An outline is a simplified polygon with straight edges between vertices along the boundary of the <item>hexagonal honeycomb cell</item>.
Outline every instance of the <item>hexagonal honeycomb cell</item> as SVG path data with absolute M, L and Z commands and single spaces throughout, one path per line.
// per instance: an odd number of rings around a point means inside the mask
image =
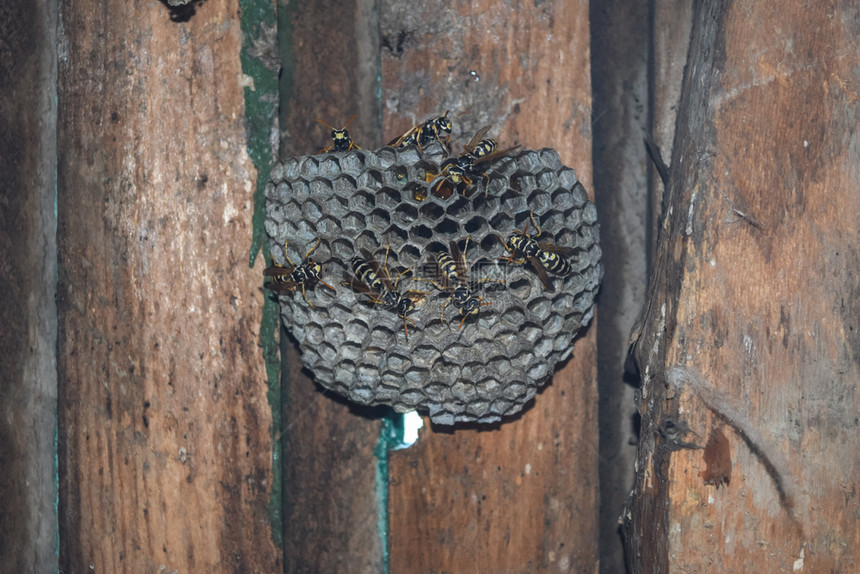
M 426 175 L 439 173 L 447 157 L 441 145 L 432 142 L 420 153 L 416 148 L 363 150 L 293 158 L 274 166 L 267 189 L 267 227 L 275 260 L 283 265 L 285 240 L 291 261 L 298 264 L 319 238 L 313 258 L 323 265 L 322 279 L 335 287 L 335 292 L 319 284 L 307 291 L 310 307 L 300 292 L 280 294 L 281 318 L 298 342 L 303 362 L 322 386 L 363 405 L 390 405 L 397 413 L 416 409 L 429 415 L 434 423 L 446 426 L 461 422 L 493 423 L 520 411 L 571 352 L 576 334 L 592 319 L 594 301 L 602 275 L 596 211 L 572 169 L 563 165 L 555 149 L 517 150 L 492 164 L 479 191 L 471 190 L 442 199 L 430 192 Z M 351 262 L 363 248 L 387 265 L 401 292 L 411 290 L 425 293 L 423 302 L 405 325 L 394 309 L 378 304 L 344 284 L 353 273 Z M 549 293 L 529 265 L 499 260 L 508 254 L 503 242 L 517 230 L 535 233 L 532 215 L 542 231 L 539 241 L 574 249 L 566 259 L 573 270 L 566 276 L 549 275 L 555 291 Z M 433 286 L 435 254 L 447 251 L 451 240 L 464 250 L 470 281 L 487 280 L 473 286 L 483 303 L 477 314 L 463 319 L 447 293 Z M 415 193 L 424 190 L 427 198 L 420 202 Z

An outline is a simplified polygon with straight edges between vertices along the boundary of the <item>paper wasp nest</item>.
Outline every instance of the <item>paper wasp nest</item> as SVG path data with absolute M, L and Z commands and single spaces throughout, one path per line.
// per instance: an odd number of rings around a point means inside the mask
M 284 264 L 283 247 L 287 239 L 289 259 L 297 265 L 319 238 L 312 258 L 323 265 L 322 279 L 335 287 L 335 292 L 319 283 L 307 291 L 310 307 L 299 291 L 280 295 L 282 319 L 299 344 L 303 362 L 322 386 L 363 405 L 391 405 L 397 412 L 427 411 L 434 423 L 494 422 L 521 410 L 553 373 L 557 363 L 570 355 L 576 333 L 592 319 L 594 298 L 602 275 L 596 211 L 574 173 L 552 149 L 518 150 L 491 163 L 489 184 L 443 200 L 430 193 L 424 201 L 416 201 L 415 194 L 427 188 L 425 173 L 438 173 L 446 155 L 440 144 L 432 143 L 421 153 L 413 146 L 399 151 L 389 147 L 295 158 L 275 165 L 267 189 L 267 228 L 276 262 Z M 421 276 L 428 260 L 455 239 L 462 248 L 470 235 L 465 257 L 473 272 L 505 281 L 505 286 L 486 282 L 478 292 L 488 304 L 459 327 L 461 317 L 452 303 L 446 305 L 444 324 L 439 315 L 448 295 L 410 277 Z M 363 247 L 382 263 L 387 245 L 392 278 L 411 266 L 413 272 L 402 276 L 397 289 L 428 291 L 425 303 L 412 316 L 407 341 L 403 321 L 393 310 L 374 303 L 341 283 L 352 274 L 351 262 Z M 521 264 L 498 262 L 507 254 L 502 241 L 529 222 L 531 210 L 543 233 L 539 241 L 577 248 L 569 260 L 574 270 L 565 277 L 551 276 L 556 291 L 547 292 L 532 269 Z

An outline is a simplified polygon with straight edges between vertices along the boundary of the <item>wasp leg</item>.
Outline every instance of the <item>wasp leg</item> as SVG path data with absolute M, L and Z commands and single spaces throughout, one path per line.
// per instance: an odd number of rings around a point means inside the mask
M 417 327 L 417 324 L 411 319 L 407 317 L 404 317 L 404 327 L 405 337 L 408 342 L 408 331 L 407 322 L 412 323 L 414 327 L 418 328 Z
M 458 331 L 461 330 L 465 320 L 472 314 L 476 314 L 478 312 L 476 311 L 474 312 L 463 315 L 458 328 Z M 485 306 L 492 305 L 492 302 L 482 302 L 481 301 L 480 306 Z
M 535 219 L 533 213 L 533 211 L 530 211 L 530 218 L 537 232 L 533 237 L 536 238 L 540 237 L 542 234 L 542 232 Z
M 323 285 L 327 287 L 331 290 L 336 292 L 336 289 L 331 285 L 319 278 L 316 280 Z
M 440 323 L 444 325 L 444 310 L 448 303 L 451 301 L 452 297 L 449 297 L 443 304 L 441 308 L 441 312 Z
M 521 259 L 515 259 L 513 252 L 511 255 L 499 258 L 499 261 L 503 261 L 507 263 L 512 263 L 518 265 L 523 265 L 526 260 L 524 255 Z
M 304 298 L 310 307 L 311 309 L 315 309 L 315 307 L 309 300 L 306 294 L 305 286 L 303 282 L 301 285 L 302 290 L 302 294 Z
M 485 198 L 488 197 L 489 191 L 489 186 L 490 178 L 488 174 L 486 173 L 481 173 L 479 177 L 485 180 Z M 480 192 L 480 184 L 478 187 L 478 192 Z
M 414 266 L 406 269 L 396 276 L 392 284 L 394 286 L 395 290 L 401 277 L 406 274 L 412 271 L 414 267 Z
M 296 266 L 291 260 L 288 255 L 287 247 L 288 243 L 288 240 L 285 240 L 284 247 L 284 257 L 288 264 L 293 267 L 297 267 Z M 279 267 L 284 267 L 283 265 L 279 265 L 275 265 Z M 273 261 L 274 263 L 274 258 Z
M 463 260 L 465 261 L 469 242 L 471 238 L 471 234 L 469 234 L 466 239 L 464 243 L 464 247 L 462 253 Z
M 390 242 L 387 245 L 382 267 L 386 277 L 385 277 L 388 282 L 391 283 L 391 279 L 387 264 L 387 261 L 390 249 Z
M 435 288 L 440 291 L 446 291 L 446 288 L 435 280 L 421 277 L 411 277 L 412 281 L 417 281 L 429 283 Z M 425 295 L 429 293 L 429 292 L 418 292 Z
M 469 315 L 467 314 L 468 315 L 463 315 L 463 316 L 459 324 L 458 331 L 461 330 L 464 323 L 464 322 Z

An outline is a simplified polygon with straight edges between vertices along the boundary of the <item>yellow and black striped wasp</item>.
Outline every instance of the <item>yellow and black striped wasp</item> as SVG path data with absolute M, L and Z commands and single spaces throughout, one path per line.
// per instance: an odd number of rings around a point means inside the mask
M 297 288 L 301 287 L 302 294 L 309 306 L 315 308 L 306 295 L 306 286 L 311 287 L 317 283 L 321 283 L 330 289 L 334 291 L 334 287 L 322 280 L 321 275 L 323 270 L 323 266 L 310 257 L 311 253 L 316 249 L 322 238 L 318 238 L 316 242 L 306 254 L 303 261 L 300 265 L 293 264 L 287 253 L 287 241 L 284 245 L 284 257 L 289 265 L 281 265 L 272 258 L 273 265 L 264 269 L 263 275 L 271 278 L 271 282 L 266 286 L 277 293 L 288 292 L 295 292 Z
M 491 127 L 485 126 L 478 131 L 464 148 L 464 152 L 458 156 L 445 161 L 439 174 L 429 173 L 425 176 L 431 192 L 441 199 L 447 199 L 455 192 L 462 194 L 475 183 L 476 179 L 482 179 L 487 186 L 490 177 L 480 169 L 480 164 L 495 160 L 520 146 L 515 146 L 501 150 L 497 150 L 497 141 L 484 137 Z
M 516 230 L 502 243 L 509 254 L 499 260 L 523 265 L 527 261 L 534 270 L 547 292 L 553 292 L 554 288 L 547 272 L 563 277 L 569 275 L 572 270 L 571 264 L 564 258 L 575 255 L 576 249 L 538 241 L 542 234 L 532 212 L 530 210 L 530 219 L 536 230 L 535 234 L 528 235 L 528 221 L 523 230 Z
M 436 255 L 435 261 L 431 261 L 430 265 L 435 267 L 436 280 L 422 279 L 430 282 L 438 289 L 447 293 L 447 300 L 442 304 L 440 322 L 444 323 L 444 310 L 448 303 L 452 303 L 459 311 L 462 317 L 458 329 L 462 329 L 465 320 L 471 315 L 476 315 L 482 306 L 487 306 L 493 304 L 474 294 L 479 284 L 490 282 L 504 284 L 504 281 L 488 278 L 484 278 L 470 282 L 468 278 L 468 270 L 466 260 L 466 252 L 470 238 L 470 235 L 466 240 L 463 251 L 461 253 L 456 241 L 449 241 L 449 253 L 441 252 Z
M 400 278 L 412 269 L 407 269 L 402 272 L 392 281 L 387 266 L 388 255 L 390 246 L 387 246 L 384 261 L 381 265 L 365 248 L 359 251 L 361 257 L 355 257 L 351 263 L 354 274 L 342 283 L 357 293 L 367 295 L 374 304 L 382 305 L 394 311 L 403 321 L 405 336 L 408 341 L 408 328 L 407 323 L 416 323 L 408 316 L 416 311 L 426 300 L 426 292 L 411 290 L 402 292 L 397 288 Z
M 429 118 L 420 124 L 415 126 L 397 138 L 391 141 L 388 145 L 400 149 L 415 144 L 423 154 L 423 146 L 427 145 L 433 141 L 437 141 L 442 144 L 446 151 L 450 152 L 450 139 L 453 126 L 452 122 L 448 117 L 449 111 L 446 111 L 444 116 L 433 118 Z
M 331 130 L 332 145 L 326 148 L 322 148 L 318 153 L 340 152 L 345 152 L 362 149 L 352 141 L 346 128 L 357 116 L 357 114 L 350 119 L 344 127 L 340 129 L 336 129 L 319 119 L 317 121 Z

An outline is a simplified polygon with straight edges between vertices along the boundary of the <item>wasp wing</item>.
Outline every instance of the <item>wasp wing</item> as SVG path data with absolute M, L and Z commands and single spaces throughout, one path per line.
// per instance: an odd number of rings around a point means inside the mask
M 497 159 L 521 147 L 522 146 L 518 145 L 501 150 L 497 150 L 492 152 L 477 159 L 473 162 L 473 166 L 478 164 L 483 163 Z
M 263 270 L 263 275 L 269 277 L 285 277 L 291 275 L 296 268 L 289 266 L 282 266 L 277 265 L 268 267 Z
M 375 303 L 382 303 L 378 298 L 378 294 L 375 292 L 365 283 L 361 279 L 355 275 L 346 275 L 346 280 L 341 284 L 348 286 L 356 293 L 366 295 Z
M 367 263 L 380 279 L 387 290 L 393 291 L 394 287 L 387 269 L 374 258 L 367 250 L 362 248 L 360 252 L 366 264 Z
M 283 282 L 275 282 L 269 283 L 265 286 L 271 290 L 279 293 L 286 292 L 292 292 L 296 290 L 299 284 L 293 281 L 285 281 Z
M 457 241 L 449 241 L 449 249 L 452 257 L 455 263 L 457 273 L 461 285 L 466 285 L 468 284 L 466 263 L 464 254 L 460 250 L 456 242 Z M 468 244 L 468 237 L 467 242 Z
M 400 136 L 396 138 L 387 144 L 389 146 L 397 147 L 401 145 L 405 141 L 412 137 L 416 134 L 423 124 L 419 125 L 411 128 Z
M 534 270 L 546 291 L 551 293 L 555 290 L 550 277 L 544 267 L 536 257 L 528 256 L 527 259 L 531 266 Z
M 548 252 L 558 254 L 558 255 L 567 257 L 572 256 L 577 252 L 577 248 L 560 246 L 555 244 L 549 243 L 545 243 L 541 242 L 537 244 L 541 250 Z
M 471 153 L 486 134 L 491 128 L 491 126 L 485 126 L 480 129 L 476 133 L 468 143 L 469 144 L 464 145 L 464 151 L 467 153 Z

